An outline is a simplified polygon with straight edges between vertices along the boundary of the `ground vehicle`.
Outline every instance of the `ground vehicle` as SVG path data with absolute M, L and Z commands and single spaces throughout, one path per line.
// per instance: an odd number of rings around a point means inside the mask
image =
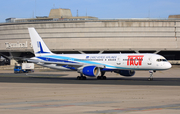
M 21 63 L 23 64 L 18 66 L 17 64 L 14 68 L 14 73 L 25 73 L 34 72 L 34 63 Z

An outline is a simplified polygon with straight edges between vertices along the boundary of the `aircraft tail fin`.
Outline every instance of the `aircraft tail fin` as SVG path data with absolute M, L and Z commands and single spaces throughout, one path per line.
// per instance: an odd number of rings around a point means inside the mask
M 44 55 L 52 54 L 52 53 L 49 49 L 44 42 L 35 29 L 36 28 L 28 28 L 29 33 L 31 40 L 31 44 L 32 44 L 35 56 L 39 56 Z

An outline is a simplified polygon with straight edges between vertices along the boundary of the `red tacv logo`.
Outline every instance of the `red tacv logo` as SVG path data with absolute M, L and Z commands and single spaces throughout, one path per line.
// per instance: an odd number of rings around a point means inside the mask
M 135 66 L 133 65 L 137 66 L 141 66 L 142 64 L 142 62 L 144 55 L 129 55 L 128 57 L 127 64 L 128 66 L 132 66 L 130 65 Z

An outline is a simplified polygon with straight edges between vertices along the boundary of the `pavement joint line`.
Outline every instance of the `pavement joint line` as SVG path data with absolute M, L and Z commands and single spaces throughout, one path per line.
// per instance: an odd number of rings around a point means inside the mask
M 0 106 L 14 105 L 28 104 L 42 103 L 48 103 L 53 102 L 57 102 L 66 101 L 64 100 L 43 100 L 39 101 L 29 101 L 19 102 L 5 103 L 1 103 Z
M 73 103 L 69 103 L 65 104 L 67 103 L 63 104 L 51 104 L 47 105 L 49 104 L 46 104 L 42 105 L 44 104 L 36 105 L 21 107 L 19 107 L 7 108 L 8 107 L 4 108 L 0 108 L 3 109 L 7 109 L 22 110 L 36 109 L 47 108 L 53 108 L 62 107 L 77 106 L 84 106 L 98 104 L 106 104 L 111 103 L 115 103 L 117 102 L 107 101 L 96 101 L 92 102 L 83 102 Z
M 180 108 L 180 104 L 173 104 L 171 105 L 166 105 L 154 106 L 144 107 L 132 108 L 118 109 L 107 110 L 97 111 L 90 111 L 86 113 L 122 113 L 126 112 L 141 111 L 149 111 L 156 110 L 171 109 L 177 109 L 177 106 L 179 110 Z

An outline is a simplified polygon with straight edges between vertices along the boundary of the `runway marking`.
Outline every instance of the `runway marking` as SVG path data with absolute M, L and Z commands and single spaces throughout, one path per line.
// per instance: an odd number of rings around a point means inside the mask
M 28 104 L 32 104 L 43 103 L 58 102 L 64 101 L 66 100 L 44 100 L 42 101 L 31 101 L 17 102 L 5 103 L 1 103 L 0 106 L 14 105 Z
M 25 110 L 34 109 L 49 108 L 65 107 L 76 106 L 82 106 L 86 105 L 87 107 L 87 105 L 102 104 L 116 103 L 117 102 L 107 101 L 96 101 L 92 102 L 83 102 L 71 103 L 63 104 L 65 103 L 61 104 L 41 104 L 37 105 L 39 104 L 35 105 L 20 107 L 16 107 L 6 108 L 8 107 L 4 108 L 0 108 L 2 109 L 6 109 L 21 110 Z M 43 101 L 41 102 L 45 103 L 47 102 Z M 60 99 L 58 102 L 61 101 Z M 10 105 L 9 103 L 8 105 Z
M 174 104 L 170 105 L 166 105 L 156 106 L 145 107 L 133 108 L 119 109 L 108 110 L 96 111 L 91 111 L 86 113 L 122 113 L 126 112 L 141 111 L 151 111 L 156 110 L 171 109 L 177 109 L 175 110 L 179 109 L 180 111 L 180 104 Z
M 53 77 L 53 78 L 57 77 L 68 76 L 68 74 L 27 74 L 27 73 L 24 75 L 31 77 L 46 77 L 50 78 Z

